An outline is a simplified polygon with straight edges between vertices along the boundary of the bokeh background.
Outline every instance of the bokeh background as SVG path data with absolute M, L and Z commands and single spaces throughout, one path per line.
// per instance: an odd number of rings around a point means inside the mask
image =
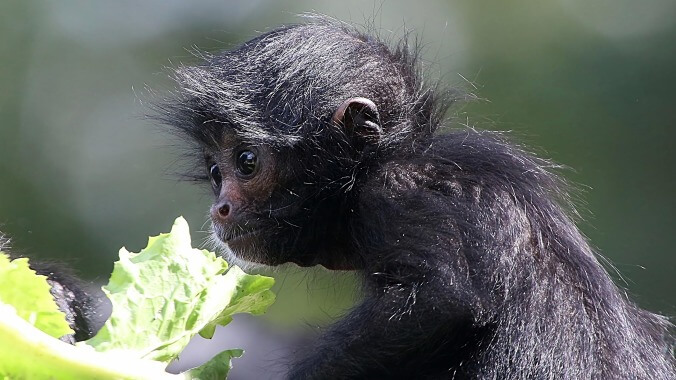
M 676 4 L 673 0 L 611 1 L 554 0 L 545 2 L 401 1 L 337 1 L 331 2 L 262 0 L 193 2 L 168 0 L 97 2 L 81 1 L 7 1 L 0 3 L 0 229 L 11 236 L 17 251 L 68 263 L 89 281 L 105 282 L 121 245 L 138 251 L 149 235 L 168 230 L 175 216 L 186 215 L 200 243 L 207 237 L 206 211 L 211 199 L 209 189 L 178 181 L 174 173 L 181 171 L 181 146 L 160 128 L 144 119 L 150 100 L 172 88 L 167 71 L 179 63 L 198 62 L 190 52 L 194 47 L 212 52 L 233 47 L 279 24 L 302 22 L 299 12 L 319 12 L 353 23 L 374 25 L 384 37 L 395 39 L 410 30 L 422 39 L 426 75 L 474 92 L 481 100 L 452 109 L 453 124 L 508 131 L 537 152 L 571 168 L 564 176 L 580 186 L 581 228 L 618 271 L 613 277 L 644 307 L 674 316 L 676 177 Z M 278 301 L 263 319 L 239 318 L 235 333 L 226 333 L 224 347 L 245 346 L 249 354 L 235 364 L 233 378 L 274 378 L 282 370 L 291 345 L 304 343 L 303 337 L 339 316 L 357 299 L 352 275 L 287 267 L 271 272 L 278 280 Z

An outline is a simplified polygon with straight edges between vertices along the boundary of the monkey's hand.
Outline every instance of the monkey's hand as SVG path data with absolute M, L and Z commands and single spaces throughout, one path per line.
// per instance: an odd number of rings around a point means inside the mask
M 103 314 L 106 308 L 103 304 L 108 301 L 99 289 L 85 283 L 75 276 L 66 268 L 52 264 L 35 261 L 31 261 L 30 266 L 38 274 L 46 276 L 51 288 L 51 292 L 60 310 L 65 313 L 67 322 L 74 331 L 74 334 L 65 336 L 61 339 L 71 344 L 91 338 L 102 325 L 106 318 Z

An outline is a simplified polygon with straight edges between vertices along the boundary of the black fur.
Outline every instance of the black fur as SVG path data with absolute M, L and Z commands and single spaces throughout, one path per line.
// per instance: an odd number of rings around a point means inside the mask
M 612 281 L 573 222 L 573 210 L 561 180 L 551 170 L 553 165 L 522 150 L 497 133 L 465 130 L 439 132 L 445 111 L 455 96 L 422 83 L 416 51 L 403 42 L 392 49 L 378 39 L 338 23 L 320 18 L 307 24 L 276 29 L 223 54 L 204 57 L 204 63 L 176 70 L 177 90 L 175 98 L 158 107 L 160 120 L 175 126 L 210 156 L 232 148 L 233 141 L 266 149 L 273 156 L 278 178 L 270 197 L 254 200 L 245 220 L 263 231 L 253 245 L 234 254 L 241 258 L 272 264 L 287 262 L 363 271 L 366 300 L 328 331 L 289 372 L 291 379 L 380 378 L 583 379 L 674 379 L 673 339 L 667 318 L 639 309 Z M 357 96 L 371 99 L 378 107 L 383 134 L 376 144 L 359 145 L 344 127 L 331 122 L 333 113 L 344 100 Z
M 62 265 L 31 260 L 29 266 L 38 274 L 46 276 L 51 288 L 51 292 L 60 310 L 65 313 L 67 322 L 75 332 L 60 339 L 72 344 L 91 338 L 101 328 L 107 317 L 103 315 L 104 311 L 103 303 L 108 301 L 100 290 L 82 281 L 67 268 Z
M 68 269 L 61 265 L 29 259 L 29 265 L 37 274 L 45 276 L 51 288 L 51 293 L 60 309 L 66 316 L 66 320 L 75 333 L 63 336 L 61 340 L 73 344 L 77 341 L 81 341 L 91 338 L 102 325 L 105 320 L 102 304 L 105 297 L 101 291 L 93 288 L 79 279 Z M 9 240 L 0 231 L 0 251 L 7 251 L 9 247 Z

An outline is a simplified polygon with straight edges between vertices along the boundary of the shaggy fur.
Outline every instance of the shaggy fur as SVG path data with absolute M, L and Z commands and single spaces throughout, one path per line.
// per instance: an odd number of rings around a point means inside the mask
M 235 254 L 273 265 L 285 262 L 359 270 L 364 274 L 365 300 L 327 332 L 290 370 L 291 379 L 368 378 L 532 379 L 674 379 L 673 339 L 667 318 L 639 309 L 613 282 L 574 223 L 564 184 L 551 170 L 553 165 L 522 150 L 497 133 L 466 130 L 439 132 L 445 111 L 456 95 L 422 83 L 416 49 L 410 49 L 405 41 L 391 48 L 377 38 L 332 21 L 321 19 L 306 24 L 279 28 L 220 55 L 205 55 L 202 63 L 177 69 L 177 96 L 158 107 L 160 118 L 196 143 L 201 152 L 222 150 L 226 137 L 273 151 L 279 172 L 279 183 L 269 199 L 258 199 L 260 212 L 250 219 L 265 231 L 255 248 Z M 377 105 L 383 133 L 378 142 L 360 147 L 342 126 L 331 122 L 332 114 L 346 98 L 367 97 Z

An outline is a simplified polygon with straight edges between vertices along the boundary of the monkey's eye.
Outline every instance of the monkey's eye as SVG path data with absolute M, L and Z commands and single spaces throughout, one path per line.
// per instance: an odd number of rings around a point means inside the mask
M 236 163 L 236 169 L 239 175 L 246 178 L 254 176 L 257 166 L 257 157 L 255 153 L 249 150 L 245 150 L 240 152 L 237 156 Z
M 209 168 L 209 175 L 214 192 L 218 192 L 216 191 L 220 188 L 222 181 L 222 176 L 219 168 L 217 164 L 213 163 Z

